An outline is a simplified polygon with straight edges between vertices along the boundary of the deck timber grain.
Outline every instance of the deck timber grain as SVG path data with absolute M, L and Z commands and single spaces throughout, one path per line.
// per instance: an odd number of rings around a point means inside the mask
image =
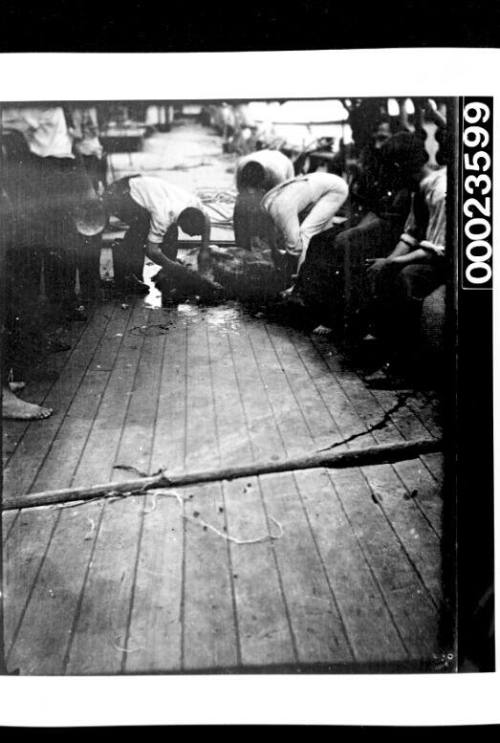
M 24 674 L 108 674 L 315 667 L 356 668 L 356 664 L 427 661 L 435 654 L 441 603 L 440 558 L 442 474 L 439 455 L 427 455 L 418 460 L 339 471 L 324 469 L 265 475 L 61 508 L 38 508 L 4 514 L 8 667 Z M 115 302 L 97 311 L 62 364 L 59 378 L 46 393 L 46 401 L 57 403 L 57 413 L 50 425 L 30 424 L 19 431 L 7 461 L 5 484 L 8 495 L 130 478 L 118 464 L 150 474 L 164 467 L 173 472 L 282 459 L 339 443 L 338 450 L 440 433 L 427 400 L 417 397 L 390 416 L 382 429 L 369 430 L 395 405 L 395 394 L 369 391 L 331 345 L 322 345 L 304 333 L 253 317 L 232 306 L 204 309 L 189 305 L 153 312 L 138 301 L 125 308 Z M 161 321 L 163 331 L 148 333 Z

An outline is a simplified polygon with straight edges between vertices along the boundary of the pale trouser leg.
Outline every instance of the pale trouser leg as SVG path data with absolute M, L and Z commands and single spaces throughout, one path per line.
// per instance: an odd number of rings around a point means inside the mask
M 289 199 L 278 196 L 274 200 L 269 207 L 268 211 L 276 227 L 283 235 L 287 252 L 294 254 L 300 253 L 301 247 L 301 243 L 300 226 L 297 212 L 294 204 L 290 204 Z
M 316 203 L 300 227 L 300 236 L 302 244 L 302 249 L 298 264 L 299 269 L 304 261 L 310 241 L 313 236 L 326 230 L 332 225 L 332 221 L 338 210 L 346 200 L 348 193 L 347 185 L 345 188 L 332 189 L 322 196 Z

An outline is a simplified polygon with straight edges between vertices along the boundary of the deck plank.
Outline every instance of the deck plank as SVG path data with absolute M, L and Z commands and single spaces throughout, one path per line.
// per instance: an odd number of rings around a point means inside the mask
M 264 500 L 268 516 L 280 525 L 282 536 L 273 543 L 278 564 L 297 649 L 298 661 L 306 664 L 323 663 L 352 663 L 354 655 L 341 611 L 326 574 L 301 501 L 295 477 L 285 474 L 273 476 L 263 476 L 261 480 Z M 276 532 L 276 525 L 269 524 L 269 528 Z
M 440 452 L 425 455 L 421 457 L 432 476 L 442 488 L 444 481 L 444 471 L 445 469 L 444 454 Z
M 371 561 L 362 536 L 353 527 L 338 495 L 332 485 L 332 481 L 327 470 L 297 472 L 296 476 L 309 521 L 331 588 L 341 611 L 356 661 L 364 663 L 378 663 L 397 662 L 407 658 L 407 652 L 396 627 L 383 590 L 371 565 Z
M 51 542 L 61 523 L 61 514 L 51 509 L 36 509 L 13 517 L 6 541 L 6 589 L 10 595 L 15 595 L 15 600 L 6 602 L 7 637 L 15 637 L 22 647 L 33 633 L 33 622 L 28 615 L 25 630 L 24 619 L 32 603 L 32 595 L 39 596 L 37 580 L 43 586 L 45 571 L 51 568 L 46 559 L 51 550 Z M 24 455 L 35 446 L 37 438 L 41 456 L 32 461 L 28 459 L 24 467 L 32 478 L 48 451 L 52 449 L 54 432 L 64 425 L 68 405 L 76 411 L 84 399 L 89 400 L 85 395 L 89 390 L 82 384 L 89 359 L 107 327 L 109 317 L 104 311 L 95 313 L 81 334 L 79 343 L 66 357 L 66 365 L 61 371 L 61 375 L 49 392 L 60 404 L 57 426 L 38 432 L 37 436 L 32 428 L 26 428 L 27 449 L 21 445 L 16 451 L 24 450 Z M 18 570 L 11 571 L 11 551 L 22 556 Z M 70 484 L 64 475 L 66 460 L 60 459 L 61 485 Z M 21 661 L 22 653 L 16 649 L 15 656 Z M 22 482 L 26 488 L 29 481 L 27 475 Z M 51 600 L 48 605 L 56 611 L 56 605 Z M 33 661 L 38 656 L 32 647 Z M 14 458 L 10 463 L 17 470 Z M 20 542 L 19 529 L 24 532 Z
M 421 407 L 422 402 L 419 393 L 412 393 L 407 399 L 403 407 L 391 414 L 391 420 L 403 439 L 424 438 L 430 435 L 438 438 L 443 434 L 438 422 L 438 411 L 430 409 L 430 404 L 424 403 L 425 407 Z M 433 477 L 433 472 L 427 454 L 417 459 L 404 463 L 404 468 L 398 463 L 393 466 L 407 486 L 410 494 L 415 490 L 415 484 L 419 485 L 421 480 L 429 481 L 424 469 Z M 439 488 L 434 488 L 434 499 L 428 498 L 424 499 L 418 498 L 417 502 L 439 535 L 442 531 L 442 501 Z M 395 393 L 385 390 L 375 390 L 371 392 L 383 410 L 388 412 L 397 400 Z
M 59 510 L 57 522 L 43 565 L 37 576 L 37 582 L 16 642 L 15 655 L 22 659 L 25 648 L 31 645 L 32 658 L 29 667 L 36 663 L 50 672 L 60 672 L 67 634 L 71 632 L 73 620 L 70 609 L 76 610 L 79 599 L 79 590 L 83 584 L 94 539 L 90 525 L 95 526 L 100 516 L 100 506 L 95 506 L 94 518 L 90 521 L 83 515 L 89 506 Z M 107 373 L 87 371 L 60 428 L 60 433 L 66 434 L 53 442 L 49 454 L 50 462 L 36 485 L 68 486 L 72 483 L 74 471 L 79 458 L 78 448 L 72 446 L 77 441 L 81 449 L 95 416 Z M 101 332 L 102 325 L 88 327 L 88 333 L 98 339 L 99 348 L 107 348 L 107 335 L 113 333 L 124 321 L 121 315 L 117 324 L 106 314 L 105 336 Z M 37 614 L 46 586 L 50 587 L 52 600 L 47 602 L 47 607 L 42 619 L 38 621 Z M 58 633 L 60 640 L 59 653 L 52 651 L 52 661 L 46 655 L 47 648 L 56 642 L 54 632 Z M 58 563 L 66 565 L 66 584 L 57 573 Z M 83 546 L 74 554 L 74 544 L 81 541 Z M 117 349 L 112 349 L 109 354 L 116 357 Z M 92 347 L 88 352 L 88 362 L 92 357 Z M 97 398 L 91 395 L 92 389 L 98 392 Z M 51 469 L 55 479 L 53 485 L 50 478 Z M 68 586 L 68 590 L 60 589 L 61 583 Z M 77 429 L 75 433 L 74 425 L 75 419 Z
M 404 468 L 398 464 L 362 468 L 374 496 L 401 542 L 407 554 L 437 606 L 442 599 L 440 574 L 441 550 L 440 540 L 441 527 L 437 533 L 418 500 L 418 486 L 422 464 L 417 460 L 406 460 Z M 379 406 L 378 401 L 364 385 L 352 375 L 339 375 L 338 382 L 348 397 L 360 419 L 360 426 L 363 422 L 368 426 L 381 417 L 384 409 Z M 384 443 L 403 439 L 403 435 L 391 420 L 383 429 L 373 431 L 373 443 Z M 406 425 L 411 426 L 409 437 L 418 435 L 415 430 L 420 431 L 421 423 L 416 420 L 412 421 L 405 417 Z M 442 501 L 437 487 L 434 491 L 437 509 Z
M 136 652 L 127 653 L 125 661 L 125 672 L 132 673 L 176 671 L 181 670 L 181 649 L 182 627 L 181 617 L 183 545 L 184 524 L 180 505 L 175 498 L 150 495 L 145 499 L 141 542 L 137 565 L 129 633 L 133 648 L 137 648 Z
M 171 504 L 143 498 L 138 536 L 137 553 L 131 589 L 130 617 L 124 644 L 128 651 L 124 655 L 123 668 L 127 673 L 152 669 L 167 670 L 177 667 L 180 646 L 179 621 L 180 593 L 177 589 L 179 581 L 178 569 L 182 553 L 179 547 L 179 517 L 174 515 Z M 140 352 L 116 456 L 115 463 L 135 468 L 140 472 L 150 472 L 167 334 L 148 331 L 165 318 L 154 311 L 145 311 L 142 319 L 134 312 L 134 323 L 128 329 L 129 335 L 137 340 L 130 345 L 134 355 L 139 347 Z M 114 469 L 113 479 L 123 480 L 131 477 L 127 470 Z M 164 574 L 161 586 L 158 573 Z M 148 513 L 153 506 L 156 513 Z
M 276 532 L 266 516 L 260 477 L 224 483 L 228 530 L 230 535 L 241 540 L 266 538 L 254 544 L 230 544 L 242 665 L 277 665 L 297 662 L 298 657 L 273 545 L 267 537 Z M 235 377 L 228 374 L 224 380 L 224 388 L 238 392 L 240 429 L 249 442 L 253 459 L 283 458 L 285 454 L 282 442 L 272 422 L 273 413 L 266 401 L 255 360 L 249 352 L 248 341 L 244 332 L 227 333 Z
M 71 633 L 80 593 L 93 546 L 93 531 L 98 527 L 101 508 L 100 504 L 91 503 L 65 509 L 61 510 L 42 566 L 32 592 L 13 648 L 9 658 L 9 664 L 20 669 L 21 674 L 60 675 L 64 672 L 64 660 Z
M 99 528 L 96 532 L 94 548 L 80 598 L 74 628 L 65 661 L 65 672 L 69 674 L 116 673 L 123 671 L 128 653 L 140 651 L 129 634 L 130 614 L 144 506 L 144 496 L 126 498 L 120 502 L 103 502 Z M 109 382 L 102 399 L 74 478 L 75 485 L 103 482 L 116 476 L 117 470 L 113 470 L 118 452 L 139 366 L 145 336 L 136 336 L 128 331 L 135 326 L 147 323 L 149 311 L 137 303 L 125 311 L 124 328 L 118 344 L 108 346 L 110 357 L 106 363 L 113 364 Z M 94 601 L 96 596 L 103 597 L 99 602 Z
M 35 379 L 27 379 L 27 386 L 22 396 L 37 404 L 43 404 L 46 397 L 53 386 L 71 354 L 74 348 L 78 343 L 86 327 L 83 323 L 73 322 L 66 331 L 64 340 L 72 347 L 66 351 L 52 354 L 44 363 L 43 370 L 43 375 L 38 378 L 35 372 Z M 2 428 L 2 453 L 4 469 L 6 467 L 12 455 L 27 429 L 31 425 L 30 421 L 12 420 L 4 420 Z M 95 310 L 90 313 L 89 323 L 91 323 L 95 314 Z
M 20 513 L 20 510 L 10 510 L 12 511 L 2 512 L 2 545 L 5 545 L 9 537 L 12 532 L 13 527 Z
M 106 330 L 93 354 L 87 370 L 77 393 L 54 440 L 42 466 L 32 486 L 32 492 L 61 487 L 70 487 L 73 483 L 73 478 L 90 434 L 105 391 L 110 382 L 110 371 L 118 353 L 122 337 L 128 322 L 128 316 L 118 304 L 106 307 L 106 314 L 109 321 Z M 96 359 L 102 360 L 106 359 L 106 363 L 101 366 L 96 364 Z
M 206 524 L 216 528 L 221 535 L 226 534 L 225 505 L 219 483 L 189 489 L 189 500 L 185 507 L 185 512 L 190 521 L 186 524 L 183 647 L 183 669 L 196 670 L 235 667 L 240 663 L 232 591 L 232 576 L 230 569 L 227 543 L 224 537 L 207 528 Z
M 439 601 L 439 541 L 413 503 L 404 499 L 406 490 L 389 464 L 382 466 L 349 471 L 352 475 L 351 481 L 340 471 L 330 471 L 334 484 L 341 482 L 343 487 L 337 488 L 347 515 L 364 547 L 374 573 L 384 593 L 385 599 L 401 635 L 406 631 L 405 646 L 412 657 L 421 657 L 421 652 L 430 652 L 437 638 L 438 613 L 434 603 Z M 326 368 L 332 373 L 329 382 L 315 371 L 314 383 L 320 387 L 324 399 L 336 402 L 330 410 L 341 433 L 345 437 L 364 430 L 372 422 L 381 418 L 372 404 L 367 409 L 364 387 L 353 372 L 339 371 L 339 365 L 333 355 L 322 355 Z M 391 587 L 390 575 L 385 568 L 387 551 L 403 573 L 408 594 L 403 596 Z M 413 596 L 419 598 L 415 610 L 419 609 L 430 637 L 426 639 L 414 623 L 409 624 L 406 603 Z M 307 347 L 309 341 L 295 333 L 294 342 L 304 363 L 315 367 L 314 356 Z M 422 533 L 425 543 L 431 545 L 435 560 L 427 563 L 418 545 Z M 389 425 L 378 440 L 394 440 L 394 426 Z M 357 506 L 353 513 L 349 510 L 353 497 Z M 375 440 L 374 435 L 369 435 L 367 443 Z M 360 445 L 361 436 L 351 445 Z M 412 519 L 416 519 L 418 526 L 417 530 Z
M 228 545 L 225 539 L 206 527 L 199 525 L 201 519 L 224 535 L 225 522 L 224 503 L 221 482 L 188 489 L 189 497 L 185 507 L 186 516 L 191 520 L 186 523 L 183 648 L 183 666 L 187 669 L 220 668 L 237 665 L 239 657 Z M 206 313 L 200 313 L 195 321 L 191 322 L 188 329 L 187 372 L 186 465 L 187 471 L 196 467 L 212 467 L 220 462 L 218 433 L 214 401 L 212 373 Z
M 170 472 L 184 471 L 185 456 L 186 418 L 187 349 L 187 325 L 182 316 L 178 314 L 177 310 L 173 309 L 166 315 L 171 324 L 169 332 L 165 339 L 164 355 L 160 383 L 160 389 L 151 462 L 151 471 L 166 469 Z
M 129 632 L 131 638 L 138 638 L 140 650 L 126 655 L 125 672 L 176 671 L 182 668 L 182 630 L 185 524 L 183 518 L 183 510 L 175 498 L 153 494 L 147 497 L 144 507 L 141 542 L 138 557 Z M 185 454 L 185 387 L 187 327 L 175 309 L 162 313 L 162 322 L 169 325 L 169 332 L 152 340 L 161 340 L 161 357 L 157 362 L 159 366 L 158 391 L 154 398 L 156 407 L 148 470 L 155 471 L 161 468 L 183 470 Z
M 267 326 L 267 339 L 261 329 L 260 338 L 254 337 L 254 345 L 259 348 L 259 360 L 265 359 L 267 372 L 268 394 L 274 409 L 281 435 L 287 448 L 293 446 L 295 431 L 279 420 L 279 412 L 283 406 L 291 406 L 295 400 L 301 411 L 309 436 L 308 449 L 313 449 L 315 432 L 318 440 L 324 439 L 326 429 L 329 436 L 336 431 L 337 427 L 319 395 L 315 399 L 315 405 L 302 405 L 304 387 L 313 386 L 305 368 L 292 345 L 288 336 L 279 328 Z M 391 620 L 383 597 L 375 582 L 371 579 L 370 594 L 372 601 L 369 612 L 359 621 L 352 621 L 352 600 L 351 595 L 353 576 L 339 570 L 333 575 L 331 553 L 329 560 L 319 549 L 319 539 L 313 531 L 315 546 L 321 557 L 322 567 L 328 577 L 330 589 L 336 605 L 337 623 L 340 615 L 345 634 L 350 621 L 349 643 L 353 654 L 355 646 L 364 648 L 364 659 L 380 658 L 380 647 L 385 645 L 388 638 L 392 638 L 394 651 L 399 652 L 399 660 L 404 653 Z M 325 489 L 323 473 L 312 471 L 295 474 L 294 479 L 304 501 L 313 494 Z M 369 568 L 364 557 L 359 550 L 353 552 L 360 562 L 351 564 L 353 574 L 358 574 L 366 589 Z M 331 512 L 330 501 L 334 500 L 335 494 L 330 483 L 330 498 L 323 498 L 323 505 Z M 277 372 L 278 368 L 286 369 L 285 380 Z M 382 617 L 383 623 L 373 622 L 373 617 Z M 306 512 L 309 521 L 310 507 Z M 356 541 L 352 535 L 350 542 Z
M 43 565 L 46 553 L 60 516 L 55 510 L 48 508 L 42 508 L 22 512 L 16 520 L 10 534 L 10 538 L 4 545 L 4 589 L 5 595 L 4 634 L 8 669 L 13 672 L 14 668 L 10 663 L 8 654 L 14 644 L 35 584 L 40 571 Z
M 128 357 L 133 365 L 136 361 L 135 374 L 128 396 L 128 401 L 119 444 L 116 455 L 115 463 L 135 468 L 139 471 L 149 474 L 157 415 L 163 357 L 166 342 L 164 334 L 148 336 L 131 336 L 137 340 L 131 342 L 130 350 L 135 355 Z M 131 475 L 127 470 L 115 469 L 112 478 L 117 481 L 130 479 Z M 145 323 L 152 323 L 155 318 L 147 311 L 144 318 Z
M 44 403 L 55 410 L 52 416 L 41 423 L 36 421 L 30 424 L 4 472 L 4 491 L 8 496 L 21 495 L 29 491 L 39 469 L 42 465 L 54 439 L 58 432 L 89 365 L 90 359 L 99 341 L 105 332 L 109 319 L 102 307 L 85 329 L 80 340 L 69 357 L 62 373 L 45 398 Z
M 274 545 L 296 642 L 299 659 L 303 662 L 347 662 L 353 660 L 353 650 L 346 632 L 345 622 L 326 575 L 303 505 L 295 474 L 286 473 L 279 477 L 261 478 L 267 509 L 286 529 L 282 538 Z M 282 441 L 284 449 L 289 455 L 296 450 L 311 450 L 313 440 L 306 416 L 290 386 L 288 378 L 292 355 L 289 341 L 276 330 L 273 341 L 283 349 L 283 356 L 278 356 L 268 328 L 262 322 L 247 326 L 249 339 L 257 361 L 269 404 L 273 412 L 276 428 Z M 296 384 L 303 390 L 308 382 L 304 372 L 294 365 Z M 331 432 L 331 421 L 326 428 L 313 416 L 321 437 Z M 310 414 L 313 407 L 309 404 L 305 408 Z M 292 420 L 289 410 L 294 412 Z
M 117 302 L 114 306 L 107 306 L 106 313 L 109 321 L 104 334 L 97 345 L 79 389 L 56 436 L 31 489 L 33 492 L 60 487 L 70 487 L 73 483 L 73 479 L 102 401 L 103 396 L 110 382 L 110 372 L 119 350 L 122 336 L 126 329 L 129 315 L 123 311 Z M 96 359 L 107 361 L 102 367 L 96 364 Z
M 96 416 L 76 470 L 73 482 L 73 486 L 83 486 L 114 479 L 117 475 L 118 470 L 114 470 L 113 466 L 118 463 L 116 457 L 122 435 L 123 427 L 130 400 L 133 394 L 133 386 L 144 340 L 144 337 L 137 337 L 127 332 L 130 328 L 145 321 L 148 316 L 148 311 L 138 306 L 126 312 L 125 320 L 126 324 L 117 350 L 110 346 L 109 351 L 112 355 L 109 363 L 114 364 Z
M 268 539 L 251 544 L 231 544 L 232 568 L 241 652 L 242 666 L 271 666 L 297 663 L 297 658 L 272 545 Z M 225 487 L 225 499 L 229 535 L 240 540 L 251 540 L 267 538 L 270 532 L 263 505 L 259 484 L 254 478 L 230 482 Z
M 403 550 L 400 542 L 382 512 L 379 505 L 372 500 L 373 490 L 359 469 L 348 471 L 332 470 L 330 475 L 342 502 L 344 510 L 355 533 L 366 554 L 405 647 L 411 659 L 428 661 L 437 649 L 439 622 L 439 614 Z
M 103 504 L 101 520 L 95 538 L 95 544 L 79 603 L 75 622 L 66 656 L 65 671 L 66 675 L 113 674 L 122 673 L 127 653 L 142 651 L 140 640 L 129 636 L 129 619 L 134 581 L 142 513 L 144 506 L 144 497 L 127 497 L 117 502 Z
M 31 493 L 67 487 L 71 486 L 73 475 L 78 464 L 104 391 L 109 380 L 109 373 L 87 371 L 75 396 L 67 411 L 60 428 L 53 440 L 50 448 L 30 488 Z

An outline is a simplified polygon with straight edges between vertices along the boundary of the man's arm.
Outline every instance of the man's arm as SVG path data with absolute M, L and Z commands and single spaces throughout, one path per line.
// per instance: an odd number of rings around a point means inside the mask
M 211 226 L 210 219 L 207 213 L 203 209 L 203 227 L 201 235 L 201 245 L 198 254 L 197 263 L 198 271 L 202 274 L 206 273 L 210 266 L 210 251 L 209 247 L 210 241 Z
M 168 258 L 161 250 L 161 244 L 151 242 L 148 240 L 146 244 L 146 256 L 156 264 L 168 269 L 170 267 L 175 263 Z
M 203 230 L 201 236 L 201 250 L 208 250 L 210 239 L 211 228 L 211 224 L 210 219 L 207 213 L 203 209 L 203 217 L 204 221 Z
M 392 252 L 387 258 L 394 258 L 405 255 L 410 253 L 410 247 L 407 243 L 402 240 L 399 240 L 396 246 Z
M 402 240 L 400 240 L 390 255 L 384 258 L 367 259 L 368 273 L 373 275 L 387 265 L 396 265 L 401 267 L 415 263 L 424 263 L 432 260 L 432 253 L 416 245 L 415 248 Z
M 416 263 L 428 262 L 431 260 L 432 256 L 430 252 L 422 248 L 417 248 L 414 250 L 403 253 L 400 252 L 396 253 L 396 250 L 390 255 L 386 259 L 389 264 L 406 265 Z

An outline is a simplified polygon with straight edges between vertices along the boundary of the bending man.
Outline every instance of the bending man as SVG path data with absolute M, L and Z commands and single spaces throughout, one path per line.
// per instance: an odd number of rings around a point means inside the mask
M 348 186 L 342 178 L 333 174 L 322 172 L 316 172 L 296 177 L 277 186 L 267 193 L 263 199 L 262 205 L 272 219 L 284 246 L 277 250 L 283 255 L 289 254 L 298 258 L 297 274 L 303 264 L 311 238 L 332 226 L 334 217 L 348 197 Z M 304 212 L 308 215 L 301 221 Z
M 142 281 L 144 254 L 155 263 L 165 269 L 166 273 L 174 279 L 182 274 L 183 279 L 187 270 L 175 261 L 178 247 L 178 228 L 190 236 L 201 235 L 201 247 L 198 256 L 198 269 L 202 274 L 209 256 L 210 220 L 199 199 L 194 195 L 157 177 L 137 175 L 123 178 L 110 185 L 106 191 L 103 198 L 107 212 L 114 215 L 127 224 L 129 228 L 121 245 L 121 255 L 123 271 L 122 288 L 128 290 L 136 290 Z

